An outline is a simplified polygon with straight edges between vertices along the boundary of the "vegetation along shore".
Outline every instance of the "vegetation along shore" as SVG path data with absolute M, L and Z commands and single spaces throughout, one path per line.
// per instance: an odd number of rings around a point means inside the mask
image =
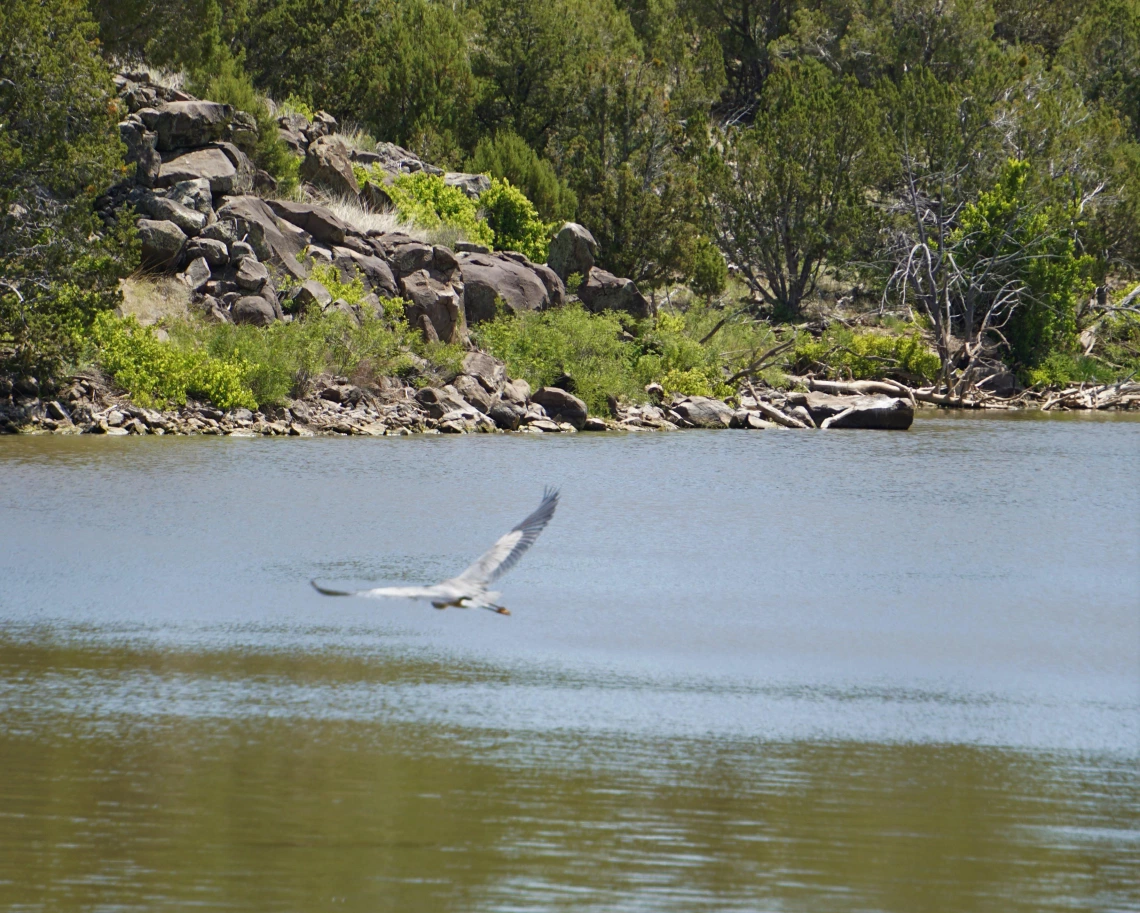
M 917 408 L 1140 409 L 1140 0 L 1078 0 L 1061 8 L 1023 0 L 755 4 L 729 0 L 378 0 L 372 3 L 278 0 L 13 0 L 0 8 L 0 432 L 278 434 L 541 433 L 705 427 L 751 429 L 908 428 Z

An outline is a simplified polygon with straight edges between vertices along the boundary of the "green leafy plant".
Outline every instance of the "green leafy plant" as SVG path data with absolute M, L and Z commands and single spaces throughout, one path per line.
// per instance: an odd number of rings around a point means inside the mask
M 445 227 L 456 229 L 473 242 L 493 246 L 495 233 L 488 224 L 478 218 L 478 205 L 457 188 L 448 186 L 441 177 L 422 172 L 402 175 L 385 188 L 395 205 L 402 219 L 429 230 Z
M 535 262 L 545 262 L 554 225 L 540 220 L 536 209 L 523 193 L 507 180 L 494 178 L 489 189 L 480 195 L 478 203 L 494 235 L 493 247 L 497 250 L 508 250 L 520 252 Z
M 844 326 L 832 325 L 818 338 L 805 334 L 799 337 L 794 348 L 794 365 L 797 372 L 820 371 L 833 378 L 858 380 L 894 377 L 907 381 L 931 381 L 938 375 L 940 364 L 938 356 L 926 343 L 919 328 L 914 327 L 905 332 L 888 334 L 870 331 L 854 331 Z
M 540 156 L 520 137 L 510 129 L 502 129 L 493 136 L 480 138 L 468 166 L 469 170 L 507 181 L 520 190 L 533 205 L 542 219 L 553 221 L 573 220 L 577 210 L 577 197 L 564 180 L 559 178 L 552 164 Z

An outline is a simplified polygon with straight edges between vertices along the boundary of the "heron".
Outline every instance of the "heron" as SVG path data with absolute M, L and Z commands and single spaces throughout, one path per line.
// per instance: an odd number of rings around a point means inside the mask
M 350 591 L 335 590 L 323 587 L 311 580 L 312 587 L 325 596 L 357 596 L 373 598 L 403 598 L 419 600 L 429 600 L 436 609 L 457 608 L 481 608 L 503 615 L 511 614 L 507 608 L 495 603 L 502 593 L 490 591 L 489 586 L 515 566 L 524 554 L 534 543 L 553 517 L 559 498 L 559 490 L 547 487 L 540 505 L 514 528 L 497 540 L 491 548 L 459 575 L 432 586 L 399 586 Z

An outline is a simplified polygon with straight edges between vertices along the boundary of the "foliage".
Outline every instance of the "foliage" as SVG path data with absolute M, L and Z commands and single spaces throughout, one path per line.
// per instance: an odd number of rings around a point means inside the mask
M 80 0 L 12 0 L 0 6 L 0 352 L 8 355 L 10 371 L 52 374 L 77 353 L 80 336 L 97 313 L 119 304 L 118 280 L 137 264 L 137 247 L 132 224 L 125 218 L 110 226 L 101 225 L 92 206 L 97 196 L 126 171 L 116 125 L 120 114 L 107 67 L 97 53 L 92 22 Z
M 763 111 L 750 129 L 728 131 L 723 155 L 710 154 L 705 161 L 709 225 L 729 258 L 738 265 L 751 290 L 785 316 L 798 315 L 804 298 L 811 294 L 826 258 L 837 267 L 857 249 L 873 222 L 867 195 L 880 173 L 879 113 L 873 96 L 850 80 L 837 80 L 821 65 L 810 62 L 782 67 L 768 78 L 761 101 Z
M 794 366 L 797 373 L 822 370 L 828 377 L 855 380 L 894 377 L 909 383 L 930 381 L 937 377 L 940 366 L 938 355 L 929 348 L 919 327 L 912 327 L 899 334 L 868 331 L 855 331 L 841 325 L 833 325 L 817 338 L 805 333 L 798 337 L 794 349 Z
M 723 256 L 717 247 L 706 237 L 702 236 L 697 239 L 694 251 L 689 286 L 697 294 L 706 297 L 713 297 L 725 291 L 728 277 L 727 265 Z
M 277 124 L 264 95 L 257 91 L 242 66 L 240 59 L 234 59 L 224 52 L 219 52 L 219 58 L 210 62 L 205 70 L 195 75 L 191 85 L 201 97 L 231 105 L 254 116 L 258 130 L 257 144 L 252 156 L 254 163 L 276 178 L 280 192 L 287 193 L 297 186 L 300 160 L 293 155 L 279 134 Z
M 118 318 L 107 311 L 97 316 L 93 324 L 91 338 L 98 349 L 98 359 L 104 370 L 140 404 L 146 406 L 184 405 L 189 397 L 206 400 L 224 409 L 239 407 L 255 408 L 258 402 L 246 382 L 250 366 L 239 357 L 225 359 L 213 357 L 199 348 L 173 346 L 160 341 L 151 328 L 139 326 L 133 318 Z
M 1077 215 L 1074 207 L 1034 207 L 1028 193 L 1033 170 L 1027 162 L 1009 161 L 997 185 L 966 205 L 948 239 L 967 267 L 977 263 L 987 276 L 985 282 L 975 282 L 975 294 L 992 296 L 1013 284 L 1017 292 L 1004 325 L 1004 336 L 1017 363 L 1032 366 L 1052 352 L 1067 349 L 1076 342 L 1076 297 L 1091 290 L 1083 280 L 1092 258 L 1078 256 L 1074 239 Z
M 1059 352 L 1052 352 L 1035 367 L 1027 371 L 1026 376 L 1032 386 L 1067 386 L 1073 383 L 1087 382 L 1100 383 L 1110 383 L 1117 379 L 1117 373 L 1098 359 L 1088 356 Z
M 532 202 L 541 218 L 548 221 L 572 220 L 576 215 L 578 204 L 577 198 L 564 179 L 559 178 L 551 162 L 541 157 L 519 136 L 509 129 L 504 129 L 479 141 L 467 167 L 472 172 L 489 174 L 493 178 L 507 180 Z
M 499 317 L 491 322 L 477 325 L 472 331 L 478 346 L 505 361 L 512 376 L 523 377 L 534 386 L 548 385 L 565 373 L 575 380 L 576 392 L 594 412 L 606 412 L 608 395 L 643 401 L 645 385 L 658 381 L 667 391 L 693 395 L 729 396 L 733 391 L 725 379 L 757 360 L 757 356 L 774 346 L 772 329 L 742 315 L 694 304 L 682 313 L 665 313 L 636 327 L 636 337 L 628 334 L 620 316 L 613 313 L 592 314 L 575 305 L 556 310 Z
M 497 250 L 510 250 L 522 253 L 534 262 L 545 262 L 554 225 L 541 221 L 534 206 L 521 191 L 511 185 L 509 180 L 494 178 L 489 189 L 480 195 L 478 205 L 494 235 L 493 247 Z
M 444 227 L 457 228 L 468 240 L 491 247 L 494 242 L 494 233 L 488 224 L 478 218 L 478 205 L 457 188 L 446 185 L 442 177 L 422 172 L 399 176 L 386 190 L 393 201 L 402 219 L 429 230 Z

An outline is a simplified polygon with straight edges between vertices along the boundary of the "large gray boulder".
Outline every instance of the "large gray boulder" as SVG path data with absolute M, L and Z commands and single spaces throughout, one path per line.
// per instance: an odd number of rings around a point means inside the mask
M 838 396 L 820 392 L 790 394 L 788 398 L 789 403 L 805 406 L 817 426 L 822 427 L 826 421 L 828 429 L 846 429 L 907 430 L 913 422 L 914 406 L 907 400 L 880 394 L 861 396 Z
M 167 198 L 187 208 L 206 216 L 208 222 L 213 220 L 213 203 L 212 190 L 207 179 L 192 179 L 173 184 L 164 192 Z
M 302 314 L 314 304 L 323 311 L 333 303 L 333 296 L 324 285 L 315 279 L 309 279 L 298 286 L 291 296 L 292 307 Z
M 495 397 L 485 389 L 478 379 L 470 375 L 460 374 L 454 379 L 453 384 L 458 393 L 468 402 L 484 414 L 488 413 L 492 404 L 496 401 Z
M 159 110 L 148 109 L 138 112 L 146 125 L 157 134 L 157 147 L 160 152 L 186 147 L 198 147 L 223 138 L 234 111 L 232 106 L 209 101 L 172 101 Z
M 331 136 L 321 136 L 313 141 L 307 148 L 305 159 L 301 166 L 300 175 L 302 180 L 336 194 L 354 197 L 358 196 L 360 189 L 352 169 L 349 149 L 342 139 Z
M 534 271 L 510 259 L 495 255 L 459 253 L 457 257 L 464 287 L 465 306 L 467 319 L 470 324 L 494 319 L 497 302 L 501 300 L 506 309 L 514 314 L 543 309 L 550 304 L 550 297 L 546 287 Z
M 267 326 L 277 319 L 276 310 L 271 302 L 262 296 L 244 296 L 236 300 L 231 309 L 231 315 L 234 323 L 247 323 L 259 326 Z
M 184 252 L 187 259 L 204 258 L 211 268 L 224 266 L 228 263 L 230 258 L 227 246 L 224 242 L 213 239 L 199 237 L 189 241 Z
M 135 181 L 143 187 L 153 187 L 158 177 L 161 166 L 161 157 L 157 150 L 157 135 L 152 131 L 147 130 L 141 119 L 131 118 L 118 125 L 121 140 L 126 148 L 125 163 L 136 165 Z
M 255 293 L 260 292 L 269 280 L 269 275 L 265 265 L 252 258 L 245 258 L 239 263 L 235 277 L 236 284 L 241 288 Z
M 207 181 L 213 194 L 243 194 L 252 190 L 252 175 L 242 177 L 228 155 L 221 148 L 212 146 L 194 150 L 170 159 L 161 165 L 156 186 L 167 187 L 181 182 L 203 179 Z
M 477 411 L 459 395 L 458 391 L 454 387 L 446 386 L 442 388 L 424 387 L 415 394 L 416 401 L 431 418 L 439 419 L 450 412 L 468 410 Z
M 586 309 L 593 313 L 599 313 L 605 311 L 623 311 L 636 318 L 643 319 L 652 315 L 653 311 L 649 302 L 639 291 L 632 280 L 618 277 L 597 267 L 592 267 L 589 272 L 587 280 L 579 288 L 578 295 Z
M 375 256 L 363 254 L 348 248 L 333 246 L 333 264 L 338 270 L 345 281 L 351 282 L 358 274 L 368 288 L 382 297 L 392 298 L 399 296 L 399 289 L 395 278 L 387 262 Z
M 708 397 L 694 396 L 672 407 L 675 412 L 694 426 L 704 428 L 727 428 L 733 422 L 734 410 L 723 402 Z
M 443 179 L 446 185 L 459 189 L 467 196 L 472 199 L 477 199 L 484 192 L 490 189 L 491 183 L 490 177 L 484 174 L 460 173 L 449 172 L 444 174 Z
M 297 260 L 297 256 L 308 242 L 308 236 L 296 229 L 292 229 L 287 233 L 283 232 L 269 206 L 262 200 L 253 196 L 235 196 L 227 199 L 217 212 L 219 222 L 231 222 L 237 240 L 245 240 L 251 245 L 260 261 L 281 266 L 297 279 L 305 279 L 308 275 L 306 268 Z
M 460 342 L 466 333 L 462 292 L 450 285 L 432 278 L 427 270 L 421 270 L 401 279 L 401 287 L 406 304 L 405 314 L 410 325 L 419 328 L 428 340 L 432 342 L 432 336 L 443 342 Z
M 328 209 L 320 205 L 296 203 L 288 201 L 271 200 L 267 203 L 277 216 L 309 233 L 316 240 L 322 243 L 337 245 L 342 244 L 349 230 L 348 226 Z
M 141 258 L 144 266 L 162 269 L 169 269 L 176 265 L 187 239 L 185 233 L 173 222 L 165 220 L 139 219 L 137 225 L 137 231 L 141 247 Z
M 139 209 L 152 219 L 169 221 L 174 223 L 189 237 L 195 236 L 206 226 L 208 219 L 206 215 L 195 210 L 187 208 L 174 200 L 161 196 L 150 194 L 140 200 Z
M 465 354 L 462 364 L 464 373 L 478 380 L 485 390 L 490 394 L 499 394 L 507 380 L 506 367 L 504 363 L 487 354 L 477 351 L 472 351 Z
M 531 394 L 531 401 L 542 406 L 548 416 L 556 422 L 568 422 L 578 430 L 582 429 L 588 416 L 588 411 L 586 405 L 582 400 L 562 389 L 555 387 L 543 387 Z
M 569 275 L 576 273 L 585 277 L 594 265 L 597 252 L 597 242 L 589 231 L 579 223 L 566 222 L 560 229 L 551 242 L 546 264 L 565 282 Z

